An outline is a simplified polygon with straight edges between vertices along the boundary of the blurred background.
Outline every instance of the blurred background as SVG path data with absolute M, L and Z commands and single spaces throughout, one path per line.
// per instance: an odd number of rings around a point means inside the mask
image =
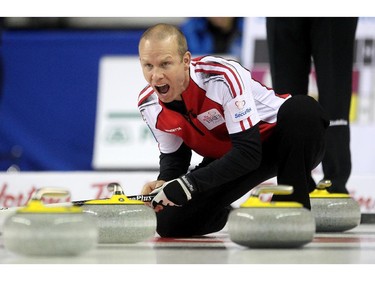
M 189 47 L 193 55 L 216 54 L 235 58 L 252 71 L 254 78 L 272 87 L 269 73 L 267 47 L 265 35 L 265 18 L 259 17 L 240 18 L 232 17 L 223 18 L 183 17 L 2 17 L 0 21 L 1 30 L 0 49 L 0 171 L 16 170 L 25 171 L 153 170 L 158 167 L 158 152 L 156 144 L 143 123 L 137 110 L 137 95 L 145 85 L 137 59 L 137 47 L 139 39 L 144 30 L 153 24 L 161 22 L 171 23 L 179 26 L 187 36 Z M 353 93 L 351 119 L 355 135 L 353 139 L 353 171 L 375 172 L 374 154 L 369 135 L 373 133 L 373 123 L 375 119 L 374 52 L 375 18 L 359 18 L 354 60 L 353 79 Z M 312 71 L 309 91 L 312 96 L 318 96 Z
M 70 17 L 6 17 L 0 19 L 1 28 L 0 55 L 0 170 L 43 171 L 94 170 L 92 163 L 96 122 L 100 60 L 107 56 L 135 56 L 137 52 L 137 43 L 143 31 L 152 24 L 161 21 L 179 25 L 186 19 L 182 18 L 162 18 Z M 130 94 L 125 89 L 123 93 L 124 101 L 133 112 L 137 112 L 137 92 Z M 130 85 L 135 77 L 131 70 L 127 73 L 120 74 Z M 133 88 L 140 87 L 144 87 L 138 84 Z
M 9 29 L 83 29 L 88 30 L 99 29 L 103 29 L 107 30 L 112 29 L 144 29 L 155 23 L 160 22 L 175 24 L 179 25 L 187 19 L 183 17 L 106 17 L 6 17 L 2 18 L 3 26 Z

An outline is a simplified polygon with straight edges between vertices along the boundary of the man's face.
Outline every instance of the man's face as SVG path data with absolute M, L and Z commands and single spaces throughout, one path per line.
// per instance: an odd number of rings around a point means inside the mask
M 143 73 L 145 79 L 153 88 L 162 102 L 167 103 L 176 100 L 181 100 L 181 93 L 187 88 L 189 81 L 189 67 L 191 56 L 190 52 L 186 52 L 182 59 L 178 52 L 177 41 L 173 36 L 163 40 L 142 39 L 139 46 L 139 53 L 140 61 Z

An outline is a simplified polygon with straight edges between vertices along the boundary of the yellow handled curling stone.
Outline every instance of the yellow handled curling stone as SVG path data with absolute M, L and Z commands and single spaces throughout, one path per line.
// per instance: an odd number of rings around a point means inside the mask
M 339 193 L 330 193 L 326 190 L 332 183 L 328 180 L 324 180 L 319 182 L 315 190 L 310 193 L 311 211 L 315 217 L 316 225 L 316 232 L 343 232 L 354 228 L 360 224 L 361 214 L 359 203 L 352 198 L 349 194 Z
M 156 230 L 156 214 L 151 208 L 145 205 L 143 201 L 130 199 L 125 195 L 121 186 L 117 183 L 110 183 L 107 187 L 110 192 L 113 192 L 112 197 L 107 199 L 92 200 L 84 201 L 81 206 L 84 212 L 97 218 L 99 233 L 98 243 L 135 243 L 147 240 L 155 236 Z
M 28 256 L 73 256 L 81 254 L 90 250 L 97 245 L 98 232 L 95 220 L 83 213 L 82 208 L 75 206 L 49 206 L 43 204 L 42 199 L 46 197 L 65 197 L 69 196 L 69 192 L 64 190 L 41 188 L 36 191 L 26 206 L 18 209 L 7 217 L 4 222 L 3 229 L 3 235 L 4 247 L 8 250 L 17 254 Z
M 280 195 L 291 194 L 294 187 L 285 185 L 278 185 L 276 186 L 259 186 L 253 189 L 250 194 L 250 198 L 238 208 L 231 211 L 228 220 L 228 231 L 231 239 L 234 243 L 251 248 L 295 248 L 300 247 L 312 241 L 315 233 L 315 222 L 313 214 L 301 204 L 296 202 L 265 202 L 260 199 L 260 194 L 269 193 Z

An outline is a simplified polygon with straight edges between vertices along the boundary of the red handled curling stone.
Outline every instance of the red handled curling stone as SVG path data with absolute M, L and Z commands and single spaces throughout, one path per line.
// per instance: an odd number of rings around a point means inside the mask
M 95 220 L 83 213 L 82 208 L 75 206 L 50 206 L 42 204 L 42 198 L 47 197 L 65 197 L 69 196 L 69 192 L 64 190 L 41 188 L 36 191 L 26 206 L 18 209 L 12 214 L 7 217 L 3 226 L 3 231 L 4 247 L 10 251 L 20 255 L 33 256 L 73 256 L 81 254 L 90 250 L 97 245 L 98 232 Z
M 355 228 L 360 224 L 361 216 L 360 204 L 352 198 L 349 194 L 339 193 L 329 193 L 326 189 L 331 185 L 331 181 L 327 180 L 319 182 L 315 190 L 310 193 L 311 211 L 315 217 L 316 225 L 316 232 L 343 232 Z
M 290 194 L 294 191 L 292 186 L 279 185 L 277 186 L 261 186 L 254 188 L 250 194 L 250 198 L 237 209 L 231 211 L 228 220 L 228 232 L 232 241 L 240 245 L 252 248 L 293 248 L 300 247 L 312 241 L 315 233 L 315 221 L 312 213 L 301 204 L 296 202 L 264 202 L 259 198 L 262 193 L 270 193 L 280 195 Z
M 156 215 L 153 209 L 147 206 L 141 200 L 131 200 L 125 195 L 121 186 L 117 183 L 110 183 L 107 187 L 109 191 L 113 193 L 111 198 L 107 199 L 92 200 L 86 201 L 81 205 L 85 213 L 95 216 L 97 219 L 99 231 L 99 243 L 135 243 L 147 240 L 155 236 L 156 230 Z

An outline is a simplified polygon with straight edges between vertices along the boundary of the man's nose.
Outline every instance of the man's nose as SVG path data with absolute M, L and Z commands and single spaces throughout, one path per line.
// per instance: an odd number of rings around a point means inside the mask
M 164 75 L 162 70 L 159 68 L 154 68 L 152 75 L 152 79 L 153 81 L 157 81 L 161 79 L 161 77 L 162 79 Z

